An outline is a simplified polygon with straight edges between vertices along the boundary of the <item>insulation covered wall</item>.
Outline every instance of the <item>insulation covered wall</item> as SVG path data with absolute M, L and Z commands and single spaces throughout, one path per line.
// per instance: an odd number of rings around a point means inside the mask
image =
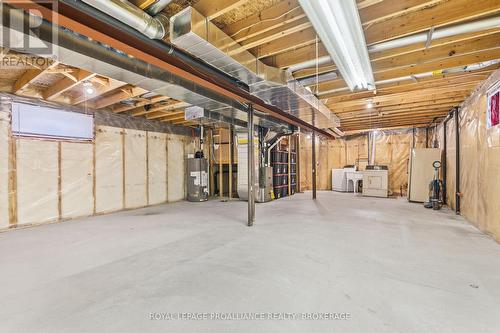
M 116 211 L 124 208 L 123 153 L 123 146 L 122 129 L 111 127 L 101 126 L 96 130 L 95 145 L 95 172 L 96 202 L 95 213 L 102 213 Z
M 61 218 L 66 219 L 92 215 L 94 206 L 93 193 L 93 180 L 94 176 L 93 165 L 93 143 L 60 142 L 61 184 Z
M 147 199 L 147 153 L 146 132 L 142 131 L 126 129 L 123 134 L 124 136 L 124 155 L 125 197 L 125 208 L 134 208 L 146 206 L 148 204 Z
M 194 153 L 200 141 L 186 136 L 102 126 L 97 126 L 95 142 L 56 141 L 33 138 L 12 138 L 15 145 L 15 190 L 13 195 L 16 215 L 14 225 L 35 224 L 116 211 L 126 208 L 134 208 L 185 199 L 185 155 Z M 0 122 L 0 176 L 3 180 L 0 184 L 0 211 L 2 215 L 0 228 L 9 228 L 8 162 L 9 156 L 9 120 L 4 122 Z
M 0 100 L 0 229 L 30 224 L 36 224 L 80 217 L 167 202 L 169 192 L 174 201 L 185 199 L 185 166 L 186 154 L 195 152 L 199 142 L 194 131 L 179 127 L 169 133 L 155 131 L 169 130 L 168 126 L 151 124 L 151 122 L 141 122 L 124 115 L 117 117 L 113 113 L 107 118 L 95 119 L 95 141 L 64 140 L 18 137 L 11 137 L 11 115 L 12 101 L 18 98 L 10 95 Z M 49 106 L 67 111 L 66 107 L 52 104 Z M 168 158 L 167 137 L 172 155 Z M 30 103 L 34 101 L 20 98 L 22 103 Z M 107 121 L 114 126 L 108 126 L 98 124 Z M 44 104 L 41 100 L 31 105 Z M 126 127 L 114 127 L 115 123 Z M 168 177 L 173 185 L 169 188 Z M 172 171 L 168 167 L 168 162 L 172 167 Z
M 185 161 L 184 144 L 185 146 L 184 138 L 176 135 L 169 135 L 167 140 L 168 162 L 167 160 L 168 170 L 168 198 L 169 202 L 179 201 L 185 198 Z
M 8 227 L 9 223 L 9 217 L 8 210 L 9 202 L 8 198 L 9 190 L 8 191 L 9 159 L 9 113 L 5 112 L 4 110 L 0 109 L 0 228 L 4 228 Z
M 25 224 L 40 223 L 58 220 L 59 216 L 58 199 L 58 143 L 51 141 L 45 141 L 33 139 L 16 139 L 17 164 L 17 206 L 18 224 Z
M 163 133 L 148 133 L 147 141 L 148 149 L 148 154 L 147 158 L 148 162 L 148 197 L 150 205 L 155 204 L 163 203 L 167 201 L 167 135 Z
M 334 140 L 321 140 L 317 137 L 316 148 L 317 174 L 317 189 L 322 190 L 331 190 L 331 170 L 335 168 L 342 168 L 346 165 L 357 165 L 359 170 L 364 170 L 369 162 L 369 156 L 373 164 L 387 165 L 389 170 L 389 190 L 394 194 L 405 193 L 408 181 L 408 163 L 411 146 L 420 147 L 425 147 L 425 129 L 415 129 L 415 134 L 412 129 L 395 131 L 374 131 L 370 133 Z M 312 159 L 311 138 L 305 135 L 300 135 L 300 173 L 301 189 L 306 190 L 312 187 L 311 163 Z
M 459 117 L 460 147 L 460 175 L 461 213 L 469 221 L 483 231 L 492 235 L 500 243 L 500 177 L 498 176 L 500 168 L 500 125 L 488 128 L 486 124 L 487 94 L 490 89 L 500 84 L 500 70 L 497 70 L 482 84 L 476 90 L 461 106 Z M 448 152 L 448 170 L 447 187 L 454 206 L 455 176 L 456 171 L 455 160 L 455 145 L 454 120 L 449 120 L 447 128 L 448 146 L 452 145 Z

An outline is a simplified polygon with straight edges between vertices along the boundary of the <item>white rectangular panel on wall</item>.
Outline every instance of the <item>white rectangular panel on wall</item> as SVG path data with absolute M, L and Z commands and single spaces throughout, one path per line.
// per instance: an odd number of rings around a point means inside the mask
M 8 205 L 8 160 L 9 156 L 8 152 L 9 144 L 8 130 L 9 126 L 8 113 L 0 111 L 0 229 L 5 228 L 9 226 Z
M 61 198 L 62 218 L 73 218 L 92 215 L 94 202 L 93 197 L 93 144 L 89 143 L 79 143 L 61 142 Z
M 102 126 L 97 127 L 95 143 L 96 183 L 96 212 L 100 213 L 116 211 L 124 208 L 123 195 L 123 168 L 122 139 L 121 128 Z
M 146 185 L 147 181 L 146 148 L 146 132 L 144 131 L 126 129 L 125 132 L 125 188 L 125 208 L 132 208 L 147 206 L 147 189 Z
M 167 153 L 166 148 L 167 140 L 166 142 L 167 135 L 163 133 L 149 132 L 148 135 L 148 173 L 149 189 L 149 205 L 163 203 L 167 201 Z
M 94 120 L 92 115 L 66 111 L 44 106 L 21 103 L 14 102 L 12 105 L 12 130 L 15 134 L 23 136 L 30 136 L 51 138 L 70 139 L 89 140 L 93 139 Z
M 168 152 L 168 198 L 169 202 L 183 200 L 185 197 L 185 167 L 184 144 L 180 135 L 169 135 L 167 142 L 168 144 L 167 150 Z
M 58 142 L 24 139 L 17 140 L 17 192 L 18 224 L 38 223 L 57 220 L 59 216 L 58 209 Z

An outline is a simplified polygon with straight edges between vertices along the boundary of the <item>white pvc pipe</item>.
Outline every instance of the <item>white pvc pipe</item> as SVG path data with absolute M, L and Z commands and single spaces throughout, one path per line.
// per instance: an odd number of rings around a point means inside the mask
M 500 16 L 481 20 L 444 28 L 438 28 L 434 29 L 431 39 L 433 40 L 443 38 L 449 37 L 461 34 L 469 33 L 496 28 L 500 27 Z M 426 42 L 428 37 L 428 31 L 400 38 L 368 46 L 368 50 L 370 53 L 377 52 L 418 43 Z
M 493 60 L 472 64 L 467 66 L 450 68 L 442 71 L 442 74 L 458 73 L 462 72 L 478 70 L 496 64 L 500 63 L 500 59 L 495 59 L 497 60 Z M 435 72 L 426 72 L 413 75 L 378 81 L 375 82 L 376 85 L 383 85 L 398 82 L 411 80 L 424 78 L 433 76 Z M 322 92 L 318 94 L 319 97 L 323 95 L 345 91 L 349 91 L 349 87 L 344 87 L 342 88 L 334 89 Z
M 456 35 L 475 32 L 485 30 L 492 29 L 500 27 L 500 16 L 490 18 L 444 28 L 435 28 L 431 37 L 432 40 L 449 37 Z M 428 35 L 428 31 L 420 33 L 368 46 L 368 52 L 371 53 L 378 52 L 427 41 Z M 317 59 L 314 59 L 290 66 L 289 69 L 293 72 L 304 69 L 314 67 L 318 61 L 319 66 L 331 63 L 331 56 L 324 56 Z

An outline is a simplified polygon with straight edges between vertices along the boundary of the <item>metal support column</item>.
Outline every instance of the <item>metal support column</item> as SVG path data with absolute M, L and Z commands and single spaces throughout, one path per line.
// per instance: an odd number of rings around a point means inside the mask
M 253 115 L 254 113 L 253 106 L 250 104 L 247 111 L 248 119 L 247 124 L 248 142 L 247 146 L 248 150 L 248 210 L 248 226 L 252 226 L 255 220 L 255 194 L 254 190 L 255 178 L 255 164 L 254 160 L 255 156 L 254 147 L 254 119 Z
M 459 114 L 459 109 L 457 106 L 454 111 L 455 123 L 456 155 L 456 176 L 455 185 L 456 189 L 455 194 L 455 211 L 458 216 L 460 213 L 460 201 L 461 197 L 460 188 L 460 137 Z
M 316 135 L 314 131 L 312 133 L 312 181 L 312 197 L 314 201 L 316 198 Z

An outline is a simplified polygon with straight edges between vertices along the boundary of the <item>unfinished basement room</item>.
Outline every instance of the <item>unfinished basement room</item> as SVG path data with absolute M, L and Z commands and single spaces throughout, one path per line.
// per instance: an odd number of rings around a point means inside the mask
M 0 45 L 0 332 L 225 332 L 306 333 L 312 332 L 500 333 L 500 0 L 0 0 L 2 31 Z

